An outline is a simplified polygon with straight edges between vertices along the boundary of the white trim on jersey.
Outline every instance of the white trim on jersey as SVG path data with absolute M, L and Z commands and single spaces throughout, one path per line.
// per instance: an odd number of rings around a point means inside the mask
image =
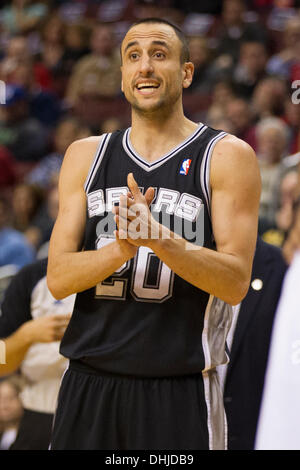
M 104 134 L 100 137 L 100 141 L 91 166 L 88 174 L 84 184 L 84 189 L 87 194 L 88 194 L 90 187 L 98 169 L 103 158 L 109 141 L 112 134 L 110 133 L 108 134 Z
M 196 130 L 193 133 L 193 134 L 186 139 L 172 150 L 157 160 L 152 163 L 150 163 L 141 157 L 134 149 L 130 141 L 130 135 L 131 127 L 126 130 L 123 137 L 123 147 L 128 156 L 137 164 L 146 171 L 149 172 L 157 168 L 167 161 L 192 142 L 202 134 L 208 127 L 200 123 Z
M 228 362 L 228 358 L 225 352 L 225 344 L 228 331 L 230 327 L 232 315 L 232 310 L 230 306 L 215 296 L 210 295 L 206 308 L 204 318 L 204 325 L 202 335 L 202 344 L 205 361 L 205 366 L 202 372 L 204 387 L 205 398 L 207 409 L 207 422 L 209 437 L 209 446 L 210 450 L 225 450 L 227 447 L 227 422 L 223 402 L 223 394 L 218 375 L 217 366 Z
M 210 166 L 212 154 L 214 148 L 217 142 L 229 134 L 225 132 L 221 132 L 221 133 L 213 137 L 209 142 L 206 147 L 201 164 L 200 171 L 200 184 L 206 201 L 209 214 L 210 215 L 211 198 L 210 177 Z
M 204 323 L 202 335 L 202 344 L 205 361 L 205 368 L 202 372 L 203 379 L 204 385 L 204 390 L 205 398 L 207 409 L 207 423 L 209 438 L 209 449 L 213 451 L 213 433 L 211 419 L 211 411 L 210 388 L 210 382 L 208 372 L 209 367 L 211 362 L 210 357 L 210 352 L 207 333 L 208 328 L 209 314 L 214 296 L 210 295 L 207 305 L 204 317 Z

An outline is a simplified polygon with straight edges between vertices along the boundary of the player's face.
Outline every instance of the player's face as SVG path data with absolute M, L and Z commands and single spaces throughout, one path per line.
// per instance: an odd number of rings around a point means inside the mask
M 171 108 L 176 103 L 181 101 L 182 88 L 189 86 L 192 79 L 193 66 L 189 63 L 181 64 L 180 58 L 181 52 L 181 43 L 173 29 L 169 25 L 155 24 L 141 24 L 133 27 L 129 30 L 124 39 L 122 45 L 122 90 L 134 110 L 144 113 L 152 113 L 153 111 Z

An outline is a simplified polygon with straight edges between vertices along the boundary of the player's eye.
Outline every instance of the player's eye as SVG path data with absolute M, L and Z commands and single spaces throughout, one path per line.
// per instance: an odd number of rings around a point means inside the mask
M 138 53 L 134 52 L 133 52 L 129 54 L 130 59 L 133 60 L 137 60 L 139 56 Z
M 154 55 L 156 58 L 161 59 L 165 57 L 165 54 L 163 52 L 159 51 L 160 52 L 155 52 Z

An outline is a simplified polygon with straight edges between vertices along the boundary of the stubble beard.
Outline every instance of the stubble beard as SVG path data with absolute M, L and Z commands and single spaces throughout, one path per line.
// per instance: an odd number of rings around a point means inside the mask
M 181 96 L 181 90 L 176 93 L 162 96 L 158 101 L 149 106 L 144 106 L 140 105 L 137 99 L 133 95 L 132 99 L 127 99 L 131 106 L 133 112 L 137 115 L 143 118 L 152 119 L 154 118 L 159 119 L 163 119 L 171 114 L 176 104 Z

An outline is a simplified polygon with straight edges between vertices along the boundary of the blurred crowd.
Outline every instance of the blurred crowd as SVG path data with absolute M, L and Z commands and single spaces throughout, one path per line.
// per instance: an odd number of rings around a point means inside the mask
M 281 246 L 292 219 L 293 203 L 299 193 L 297 167 L 300 156 L 300 2 L 290 0 L 262 1 L 231 0 L 204 2 L 172 0 L 152 1 L 115 0 L 107 1 L 83 0 L 72 1 L 54 0 L 12 0 L 0 9 L 0 84 L 6 93 L 0 108 L 0 242 L 0 266 L 11 264 L 21 266 L 37 256 L 44 256 L 57 211 L 57 177 L 66 148 L 74 140 L 128 126 L 130 122 L 129 107 L 120 90 L 120 63 L 119 44 L 130 23 L 143 17 L 156 16 L 165 18 L 179 25 L 189 37 L 191 60 L 196 66 L 192 86 L 184 92 L 184 110 L 189 118 L 229 132 L 248 142 L 256 151 L 260 166 L 263 184 L 261 200 L 259 231 L 270 242 Z M 18 260 L 10 258 L 14 245 L 26 245 Z
M 128 126 L 130 122 L 129 107 L 120 90 L 120 42 L 129 25 L 140 18 L 154 16 L 165 18 L 179 25 L 189 37 L 191 60 L 196 66 L 192 86 L 184 92 L 184 110 L 189 118 L 229 132 L 248 142 L 255 149 L 260 165 L 263 185 L 260 210 L 259 233 L 276 245 L 281 245 L 292 220 L 293 204 L 300 193 L 297 170 L 300 153 L 300 2 L 289 0 L 270 1 L 266 0 L 232 0 L 204 2 L 172 0 L 151 1 L 117 0 L 106 1 L 100 0 L 15 0 L 5 3 L 0 10 L 0 170 L 0 266 L 13 265 L 20 267 L 37 256 L 44 256 L 57 211 L 57 177 L 66 148 L 74 140 Z
M 130 126 L 130 109 L 120 89 L 120 42 L 127 29 L 134 21 L 147 17 L 161 17 L 179 25 L 189 38 L 191 60 L 195 66 L 194 80 L 190 88 L 184 91 L 184 109 L 187 117 L 233 134 L 249 143 L 256 152 L 261 171 L 262 189 L 259 219 L 259 233 L 264 240 L 279 247 L 283 247 L 294 221 L 300 190 L 300 0 L 212 0 L 208 1 L 180 0 L 13 0 L 1 2 L 0 16 L 0 285 L 21 268 L 38 259 L 46 258 L 49 240 L 58 209 L 58 175 L 66 149 L 75 140 Z M 10 379 L 0 385 L 0 424 L 10 423 L 8 429 L 16 429 L 22 414 L 18 396 L 20 388 L 18 381 Z M 13 441 L 13 430 L 1 444 Z M 1 406 L 1 400 L 11 404 Z

